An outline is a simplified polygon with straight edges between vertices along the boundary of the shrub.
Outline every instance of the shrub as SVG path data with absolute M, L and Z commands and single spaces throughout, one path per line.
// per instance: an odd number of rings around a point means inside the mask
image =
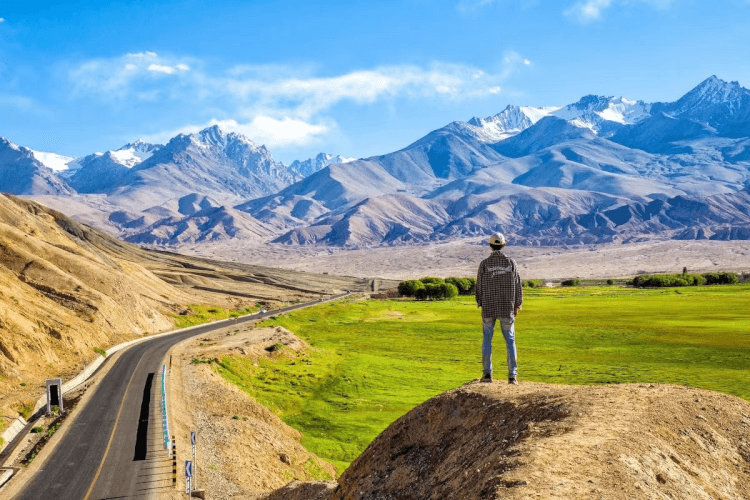
M 633 279 L 633 286 L 640 287 L 670 287 L 695 286 L 705 284 L 706 280 L 703 276 L 691 274 L 666 274 L 662 275 L 645 275 L 639 276 Z
M 424 277 L 420 279 L 421 282 L 425 284 L 441 284 L 446 282 L 441 278 L 435 277 L 431 277 L 427 276 L 429 277 Z
M 443 291 L 441 285 L 445 285 L 445 283 L 438 284 L 434 283 L 436 284 L 430 283 L 425 284 L 425 289 L 427 292 L 427 297 L 433 299 L 442 297 Z
M 17 409 L 18 413 L 26 420 L 28 420 L 32 414 L 34 408 L 32 404 L 26 403 L 25 404 L 21 404 Z
M 707 273 L 702 275 L 705 279 L 705 283 L 709 285 L 720 284 L 734 284 L 738 283 L 738 276 L 734 273 L 720 272 L 718 273 Z
M 456 287 L 459 295 L 470 295 L 473 291 L 473 285 L 469 278 L 460 278 L 450 277 L 445 279 L 445 284 L 450 284 Z
M 691 284 L 695 286 L 702 285 L 706 284 L 706 280 L 707 281 L 705 277 L 701 275 L 685 275 L 692 277 L 692 282 Z
M 447 283 L 440 285 L 442 294 L 444 298 L 448 299 L 452 299 L 458 296 L 459 292 L 458 293 L 458 288 L 454 285 L 450 283 Z
M 418 300 L 433 299 L 455 298 L 458 294 L 458 290 L 455 285 L 448 283 L 443 283 L 437 284 L 429 283 L 424 285 L 424 288 L 418 289 L 415 295 Z
M 614 280 L 612 279 L 608 279 L 606 283 L 608 284 L 606 285 L 614 285 Z
M 528 286 L 529 288 L 542 287 L 546 284 L 544 280 L 536 279 L 531 279 L 524 282 L 521 284 Z
M 40 426 L 36 426 L 31 429 L 31 433 L 42 434 L 44 433 L 44 427 Z
M 472 278 L 471 277 L 467 278 L 464 278 L 469 281 L 470 285 L 468 292 L 468 294 L 473 294 L 475 293 L 476 285 L 476 278 Z
M 106 352 L 104 349 L 97 347 L 93 347 L 94 352 L 95 352 L 99 354 L 103 357 L 106 357 Z
M 412 297 L 416 295 L 417 290 L 424 288 L 424 284 L 418 280 L 407 280 L 399 283 L 398 288 L 399 294 L 403 296 Z
M 581 282 L 580 279 L 568 279 L 570 280 L 565 280 L 561 282 L 561 285 L 566 287 L 579 286 L 580 286 Z

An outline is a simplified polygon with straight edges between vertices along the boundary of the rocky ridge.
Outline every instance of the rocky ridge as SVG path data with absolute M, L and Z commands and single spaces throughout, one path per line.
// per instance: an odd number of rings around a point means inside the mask
M 76 217 L 134 241 L 167 246 L 193 241 L 245 238 L 258 242 L 353 247 L 411 244 L 465 238 L 501 231 L 518 243 L 531 245 L 599 243 L 691 238 L 742 239 L 749 235 L 750 219 L 743 205 L 750 185 L 750 92 L 735 82 L 724 82 L 713 75 L 674 102 L 646 103 L 621 97 L 589 95 L 567 106 L 540 108 L 510 106 L 494 116 L 454 122 L 428 134 L 399 151 L 357 160 L 323 155 L 288 167 L 274 161 L 269 151 L 246 138 L 212 127 L 197 133 L 178 136 L 133 167 L 117 166 L 102 155 L 97 187 L 79 185 L 98 194 L 75 199 L 93 209 Z M 224 208 L 219 230 L 211 215 L 158 218 L 161 206 L 190 195 L 211 196 Z M 73 193 L 62 175 L 37 169 L 32 182 L 9 184 L 13 188 L 61 195 L 47 201 L 62 209 Z M 130 213 L 124 225 L 108 216 L 114 212 Z M 661 203 L 669 205 L 668 214 L 654 208 Z M 690 218 L 697 211 L 706 216 Z

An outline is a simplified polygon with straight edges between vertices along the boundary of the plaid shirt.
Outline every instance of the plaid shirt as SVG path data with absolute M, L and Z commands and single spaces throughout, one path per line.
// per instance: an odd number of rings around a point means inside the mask
M 493 251 L 488 258 L 482 261 L 478 269 L 475 295 L 478 306 L 482 308 L 482 318 L 514 318 L 514 308 L 520 308 L 523 301 L 522 285 L 516 262 L 502 253 L 502 250 Z

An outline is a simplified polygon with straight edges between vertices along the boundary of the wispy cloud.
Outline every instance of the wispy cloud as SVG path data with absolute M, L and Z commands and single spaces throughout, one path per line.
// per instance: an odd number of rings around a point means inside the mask
M 68 70 L 68 76 L 72 84 L 74 94 L 87 96 L 96 95 L 107 100 L 121 100 L 135 95 L 137 99 L 146 100 L 160 97 L 162 92 L 168 88 L 161 80 L 160 76 L 168 75 L 178 75 L 186 73 L 191 69 L 188 63 L 193 61 L 183 58 L 164 57 L 153 51 L 147 51 L 138 53 L 129 53 L 119 57 L 106 59 L 95 59 L 87 61 Z
M 638 4 L 645 5 L 658 9 L 664 9 L 668 8 L 673 4 L 675 0 L 582 0 L 575 3 L 563 12 L 568 17 L 574 19 L 582 23 L 587 23 L 601 19 L 607 9 L 617 6 L 624 7 L 631 7 Z
M 612 0 L 586 0 L 584 1 L 578 2 L 565 11 L 566 16 L 575 18 L 584 23 L 599 19 L 604 11 L 612 5 Z
M 314 124 L 301 120 L 290 118 L 278 119 L 266 116 L 257 116 L 247 123 L 240 123 L 232 119 L 223 120 L 213 119 L 201 124 L 192 124 L 142 137 L 146 142 L 164 143 L 179 134 L 189 134 L 197 132 L 213 125 L 217 125 L 225 131 L 241 133 L 259 144 L 263 144 L 272 149 L 294 146 L 305 146 L 315 143 L 332 130 L 336 124 Z
M 240 132 L 271 147 L 309 144 L 338 127 L 330 115 L 331 108 L 343 102 L 365 105 L 385 100 L 406 99 L 461 101 L 495 95 L 503 92 L 502 83 L 515 71 L 532 63 L 515 52 L 506 52 L 499 70 L 491 72 L 465 65 L 436 62 L 428 66 L 396 65 L 355 70 L 343 74 L 323 76 L 315 74 L 311 68 L 300 69 L 284 66 L 236 66 L 217 71 L 206 70 L 203 62 L 195 59 L 159 55 L 154 52 L 141 52 L 110 59 L 98 59 L 84 62 L 68 70 L 74 95 L 98 98 L 105 102 L 120 103 L 130 100 L 143 101 L 171 100 L 188 102 L 198 108 L 218 110 L 212 122 L 180 128 L 180 132 L 190 132 L 214 123 Z
M 169 75 L 175 74 L 178 71 L 189 71 L 189 66 L 182 64 L 178 64 L 174 66 L 170 66 L 158 64 L 150 64 L 146 69 L 151 72 L 161 73 Z
M 36 101 L 33 99 L 25 96 L 14 94 L 0 94 L 0 107 L 12 107 L 24 112 L 28 112 L 36 114 L 44 114 L 48 111 Z
M 500 0 L 459 0 L 457 7 L 458 10 L 463 13 L 471 13 L 476 11 L 482 8 L 498 2 Z
M 0 23 L 6 22 L 5 21 L 5 19 L 4 18 L 0 17 Z

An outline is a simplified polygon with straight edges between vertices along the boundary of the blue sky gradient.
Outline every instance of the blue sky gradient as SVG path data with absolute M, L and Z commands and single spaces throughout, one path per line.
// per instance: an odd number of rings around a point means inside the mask
M 341 1 L 318 2 L 266 1 L 208 3 L 203 1 L 143 2 L 88 2 L 0 2 L 0 134 L 23 146 L 75 156 L 113 149 L 140 137 L 159 143 L 182 131 L 194 131 L 216 122 L 268 145 L 276 158 L 286 162 L 309 157 L 320 151 L 359 158 L 393 151 L 452 121 L 496 114 L 508 104 L 543 106 L 568 104 L 587 94 L 615 95 L 648 101 L 673 101 L 712 74 L 747 85 L 750 75 L 750 1 L 738 0 L 707 2 L 696 0 L 465 0 L 443 1 L 409 0 L 375 2 Z

